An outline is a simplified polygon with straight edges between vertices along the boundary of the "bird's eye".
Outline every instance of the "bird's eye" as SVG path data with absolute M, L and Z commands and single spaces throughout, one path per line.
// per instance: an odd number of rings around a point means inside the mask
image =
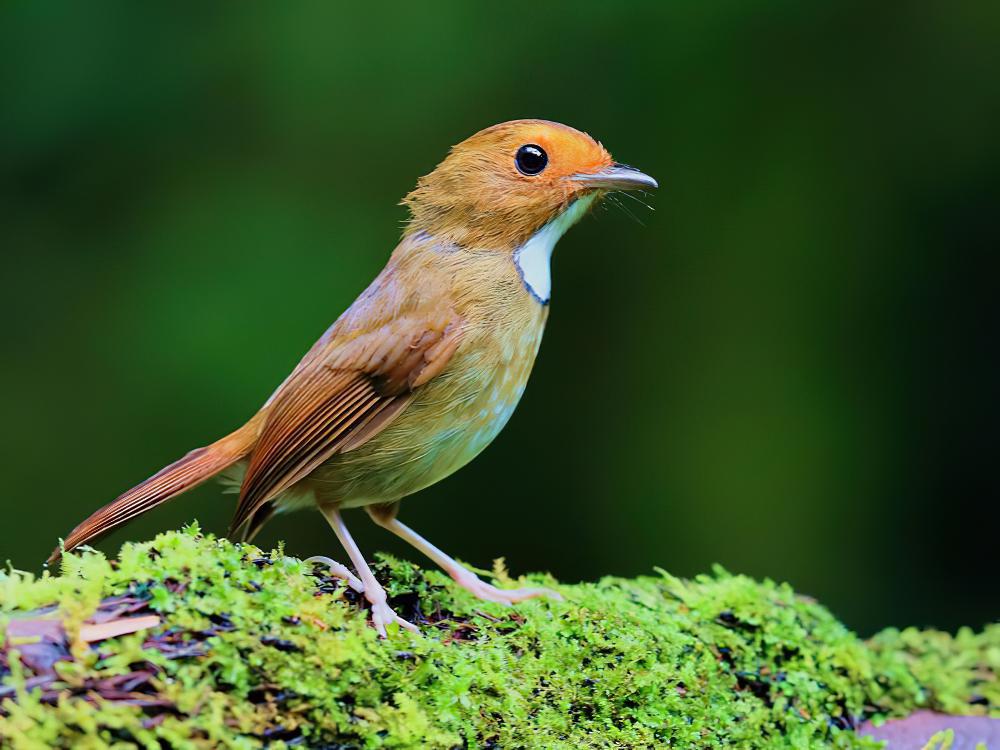
M 527 176 L 533 176 L 538 174 L 544 170 L 548 161 L 547 155 L 542 148 L 534 144 L 528 144 L 520 147 L 516 154 L 515 161 L 518 171 Z

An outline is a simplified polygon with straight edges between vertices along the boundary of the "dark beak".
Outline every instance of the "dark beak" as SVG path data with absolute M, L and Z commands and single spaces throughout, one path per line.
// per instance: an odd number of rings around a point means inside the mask
M 615 190 L 639 190 L 659 187 L 657 181 L 648 175 L 628 165 L 617 163 L 613 163 L 612 165 L 594 173 L 580 173 L 573 175 L 570 179 L 577 182 L 584 183 L 588 188 Z

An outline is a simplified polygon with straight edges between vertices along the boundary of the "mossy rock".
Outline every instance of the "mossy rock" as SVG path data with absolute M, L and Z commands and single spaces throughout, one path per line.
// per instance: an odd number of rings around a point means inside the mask
M 716 571 L 685 581 L 661 571 L 655 576 L 562 586 L 545 576 L 528 576 L 521 581 L 555 587 L 565 596 L 565 602 L 529 601 L 510 608 L 474 600 L 442 574 L 383 557 L 376 568 L 398 612 L 421 625 L 422 636 L 395 630 L 379 641 L 357 596 L 319 569 L 286 555 L 203 535 L 194 527 L 123 547 L 116 561 L 92 551 L 66 556 L 61 577 L 0 572 L 0 743 L 5 748 L 284 748 L 566 748 L 877 747 L 853 731 L 863 719 L 903 715 L 922 707 L 950 713 L 996 715 L 1000 704 L 1000 627 L 947 633 L 891 630 L 863 642 L 820 605 L 783 585 Z M 499 564 L 494 574 L 502 586 L 513 583 Z

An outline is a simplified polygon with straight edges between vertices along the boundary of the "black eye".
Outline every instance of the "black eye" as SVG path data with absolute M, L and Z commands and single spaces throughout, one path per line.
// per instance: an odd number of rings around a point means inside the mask
M 520 147 L 515 158 L 515 162 L 518 170 L 523 174 L 527 176 L 533 176 L 538 174 L 543 171 L 547 164 L 548 158 L 544 150 L 540 147 L 534 144 L 528 144 Z

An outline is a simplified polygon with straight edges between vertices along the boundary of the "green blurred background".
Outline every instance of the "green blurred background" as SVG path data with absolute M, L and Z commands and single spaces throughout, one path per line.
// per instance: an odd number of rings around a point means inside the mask
M 89 512 L 189 449 L 217 438 L 249 417 L 316 338 L 378 271 L 397 239 L 405 213 L 396 203 L 455 143 L 486 125 L 518 117 L 545 117 L 589 131 L 617 156 L 660 179 L 653 212 L 627 201 L 643 225 L 610 206 L 572 230 L 556 253 L 554 301 L 545 343 L 521 407 L 496 443 L 467 469 L 403 504 L 402 517 L 451 553 L 481 566 L 504 554 L 515 572 L 546 568 L 565 580 L 646 573 L 655 565 L 690 576 L 718 562 L 735 571 L 782 579 L 817 597 L 863 634 L 885 625 L 980 625 L 998 613 L 997 429 L 996 276 L 986 265 L 1000 246 L 1000 6 L 996 3 L 732 2 L 403 5 L 388 17 L 338 3 L 104 4 L 7 2 L 0 13 L 0 190 L 3 525 L 0 558 L 34 570 L 54 543 Z M 112 535 L 102 549 L 198 518 L 210 530 L 224 532 L 235 501 L 211 483 Z M 272 522 L 259 539 L 299 554 L 344 555 L 318 515 L 300 513 Z M 416 557 L 356 512 L 351 519 L 362 547 Z

